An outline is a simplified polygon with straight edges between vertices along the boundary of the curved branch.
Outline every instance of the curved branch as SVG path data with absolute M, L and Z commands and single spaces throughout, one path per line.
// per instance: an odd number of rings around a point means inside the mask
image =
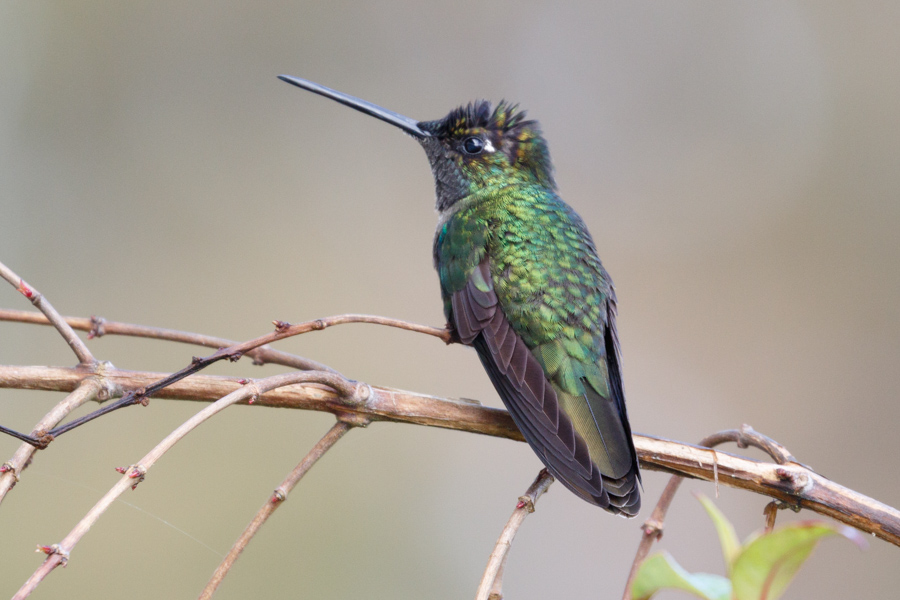
M 50 303 L 38 290 L 28 284 L 0 261 L 0 276 L 12 285 L 46 316 L 49 322 L 55 327 L 75 353 L 81 365 L 93 365 L 96 361 L 88 348 Z
M 636 434 L 633 439 L 643 468 L 711 481 L 757 493 L 822 514 L 900 546 L 900 511 L 838 484 L 797 463 L 780 465 L 753 460 L 692 445 Z M 297 385 L 262 394 L 256 404 L 340 413 L 351 413 L 376 421 L 382 420 L 448 428 L 524 441 L 506 411 L 483 406 L 476 402 L 448 399 L 374 386 L 366 402 L 356 406 L 342 405 L 339 394 L 315 385 Z M 91 374 L 78 369 L 53 367 L 0 367 L 0 387 L 70 391 Z M 192 376 L 161 391 L 159 397 L 188 400 L 212 401 L 242 385 L 234 378 L 207 376 Z M 129 389 L 160 378 L 160 374 L 109 370 L 105 374 L 110 381 Z
M 127 469 L 123 469 L 123 476 L 94 506 L 87 514 L 60 543 L 41 548 L 49 555 L 15 595 L 12 600 L 21 600 L 28 596 L 51 571 L 68 561 L 69 553 L 113 502 L 128 488 L 133 488 L 143 480 L 149 470 L 169 449 L 204 422 L 222 410 L 242 400 L 252 399 L 276 388 L 298 383 L 311 383 L 324 384 L 337 390 L 348 404 L 361 403 L 369 394 L 368 387 L 358 385 L 332 373 L 322 372 L 298 372 L 272 376 L 261 380 L 250 382 L 206 407 L 176 429 L 138 462 Z

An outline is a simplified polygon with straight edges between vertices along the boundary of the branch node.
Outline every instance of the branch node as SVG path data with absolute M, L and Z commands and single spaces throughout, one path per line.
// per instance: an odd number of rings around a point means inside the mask
M 288 322 L 279 320 L 276 320 L 272 322 L 274 324 L 276 333 L 282 333 L 292 325 Z M 317 323 L 321 323 L 321 321 L 317 321 Z M 325 327 L 317 327 L 320 329 Z
M 663 522 L 652 518 L 644 523 L 641 528 L 644 535 L 649 538 L 651 537 L 656 540 L 662 539 L 664 526 Z
M 517 510 L 525 509 L 529 513 L 533 513 L 535 510 L 534 503 L 531 497 L 524 495 L 519 497 L 516 507 Z
M 343 399 L 346 404 L 353 406 L 361 406 L 366 404 L 370 399 L 374 397 L 375 393 L 374 389 L 369 384 L 361 382 L 353 382 L 352 392 L 346 395 Z
M 36 430 L 32 434 L 36 441 L 35 447 L 39 449 L 44 449 L 55 439 L 53 435 L 49 432 L 45 430 Z
M 275 489 L 271 498 L 270 499 L 271 504 L 279 504 L 287 499 L 287 494 L 282 487 L 280 487 Z
M 254 385 L 254 392 L 247 400 L 247 405 L 252 405 L 259 400 L 260 395 L 259 388 Z M 245 386 L 253 384 L 253 380 L 245 378 L 242 378 L 237 381 L 241 386 Z
M 105 329 L 106 319 L 92 315 L 90 318 L 91 327 L 87 336 L 89 340 L 91 339 L 103 337 L 106 333 Z
M 34 304 L 35 304 L 39 301 L 41 296 L 22 279 L 20 277 L 19 284 L 16 289 L 19 292 L 27 298 Z
M 134 390 L 129 393 L 130 399 L 130 404 L 140 404 L 145 407 L 149 405 L 149 398 L 147 395 L 147 387 L 141 387 L 141 388 Z M 123 402 L 125 399 L 123 396 Z
M 262 393 L 255 380 L 251 379 L 241 379 L 238 383 L 245 387 L 249 387 L 252 391 L 251 395 L 247 398 L 247 403 L 251 405 L 258 401 Z
M 344 423 L 352 427 L 366 427 L 371 423 L 371 419 L 367 416 L 359 413 L 338 411 L 334 413 L 336 418 L 339 422 Z
M 49 546 L 42 545 L 38 545 L 35 552 L 43 553 L 49 556 L 54 555 L 59 555 L 62 566 L 65 567 L 69 558 L 69 552 L 65 550 L 58 544 L 54 544 Z
M 779 480 L 787 482 L 793 482 L 795 478 L 793 473 L 782 467 L 779 467 L 774 470 Z
M 783 488 L 787 491 L 793 494 L 800 494 L 806 492 L 812 487 L 813 483 L 812 479 L 805 472 L 791 468 L 781 467 L 776 467 L 775 471 L 775 475 L 779 482 L 783 483 Z
M 133 465 L 129 467 L 130 471 L 128 473 L 127 478 L 135 480 L 135 481 L 131 488 L 133 490 L 142 482 L 144 481 L 147 472 L 147 468 L 142 465 L 138 464 L 139 465 Z
M 14 484 L 19 482 L 19 478 L 18 473 L 15 467 L 11 462 L 7 461 L 0 465 L 0 474 L 10 473 L 14 481 Z
M 114 397 L 120 397 L 123 393 L 121 386 L 114 384 L 108 376 L 108 371 L 115 371 L 115 367 L 110 361 L 99 361 L 93 366 L 94 378 L 99 382 L 100 386 L 93 398 L 97 403 L 102 403 L 107 401 Z

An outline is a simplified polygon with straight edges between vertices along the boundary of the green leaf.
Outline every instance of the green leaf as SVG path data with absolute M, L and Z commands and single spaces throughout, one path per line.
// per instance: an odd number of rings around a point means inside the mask
M 702 494 L 694 494 L 701 503 L 713 522 L 717 531 L 724 558 L 727 574 L 731 575 L 734 561 L 741 551 L 741 546 L 735 530 L 733 526 L 724 515 L 709 498 Z
M 691 593 L 705 600 L 727 600 L 731 598 L 732 586 L 728 579 L 717 575 L 701 573 L 692 574 L 686 571 L 666 551 L 652 555 L 641 564 L 632 587 L 631 596 L 632 600 L 647 600 L 661 589 L 668 588 L 680 589 Z
M 734 600 L 778 600 L 800 567 L 808 557 L 820 539 L 827 536 L 842 535 L 860 545 L 865 543 L 861 534 L 847 527 L 820 522 L 795 522 L 781 527 L 770 533 L 751 538 L 735 560 L 731 577 L 734 588 Z

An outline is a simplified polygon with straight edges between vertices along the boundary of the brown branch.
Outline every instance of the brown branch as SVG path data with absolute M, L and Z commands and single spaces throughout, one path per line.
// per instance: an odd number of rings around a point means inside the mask
M 98 317 L 61 317 L 73 329 L 89 332 L 88 339 L 98 338 L 107 335 L 115 335 L 171 341 L 218 349 L 235 345 L 239 343 L 233 340 L 189 332 L 111 321 Z M 256 365 L 277 364 L 302 370 L 334 371 L 331 367 L 309 359 L 263 346 L 246 352 Z M 0 309 L 0 321 L 45 325 L 51 325 L 50 321 L 42 314 L 31 311 Z
M 48 320 L 58 331 L 73 350 L 81 365 L 93 365 L 96 361 L 90 351 L 84 343 L 64 320 L 46 298 L 32 286 L 31 286 L 0 261 L 0 276 L 12 285 L 46 316 Z
M 345 420 L 339 420 L 311 450 L 285 479 L 265 504 L 261 507 L 256 515 L 233 546 L 228 554 L 219 566 L 199 596 L 199 600 L 207 600 L 212 597 L 218 587 L 244 549 L 260 528 L 284 501 L 289 493 L 312 467 L 350 428 L 359 423 L 351 423 Z
M 277 388 L 298 383 L 314 383 L 326 385 L 333 388 L 341 394 L 348 406 L 362 402 L 369 396 L 369 388 L 349 381 L 333 373 L 311 371 L 291 373 L 273 376 L 260 380 L 250 382 L 206 407 L 176 429 L 139 461 L 124 471 L 123 477 L 101 498 L 87 514 L 60 543 L 40 548 L 49 555 L 12 599 L 20 600 L 28 596 L 50 572 L 60 565 L 66 563 L 73 548 L 107 509 L 126 489 L 134 487 L 143 480 L 149 470 L 164 454 L 189 433 L 217 413 L 242 400 L 252 399 Z
M 82 380 L 73 391 L 61 401 L 36 424 L 35 430 L 46 430 L 56 425 L 72 411 L 89 401 L 95 399 L 105 399 L 109 397 L 110 391 L 105 385 L 101 378 L 92 376 Z M 0 504 L 9 491 L 16 485 L 23 470 L 30 462 L 37 448 L 26 442 L 21 445 L 12 458 L 0 466 Z
M 463 430 L 522 441 L 523 438 L 505 410 L 482 406 L 476 401 L 447 399 L 389 388 L 373 387 L 373 396 L 365 405 L 349 409 L 341 405 L 339 395 L 330 390 L 311 385 L 280 388 L 262 395 L 253 405 L 331 412 L 349 410 L 372 420 L 383 420 Z M 91 374 L 74 368 L 30 366 L 0 366 L 0 388 L 30 389 L 68 392 Z M 241 387 L 240 378 L 201 375 L 192 376 L 159 392 L 157 398 L 210 402 Z M 103 374 L 113 387 L 126 390 L 142 388 L 163 377 L 161 373 L 107 369 Z
M 673 475 L 668 482 L 659 500 L 650 517 L 642 526 L 643 535 L 631 567 L 624 591 L 623 600 L 630 600 L 630 592 L 639 567 L 646 558 L 653 543 L 662 538 L 665 516 L 684 478 L 680 475 Z M 757 432 L 747 424 L 738 429 L 727 430 L 712 434 L 700 441 L 699 446 L 710 448 L 728 442 L 734 442 L 740 448 L 755 447 L 765 452 L 780 465 L 797 462 L 787 449 L 770 438 Z M 709 450 L 713 453 L 714 477 L 718 486 L 718 464 L 716 450 Z M 770 520 L 774 525 L 774 511 Z M 900 540 L 892 542 L 898 544 Z
M 894 544 L 900 546 L 900 511 L 833 482 L 797 463 L 781 465 L 761 462 L 691 445 L 643 435 L 634 435 L 634 441 L 643 468 L 709 481 L 718 480 L 720 484 L 747 490 L 823 514 Z M 476 402 L 447 399 L 387 388 L 372 387 L 370 398 L 363 404 L 351 407 L 342 406 L 339 395 L 315 385 L 302 385 L 281 389 L 261 395 L 256 404 L 337 413 L 343 412 L 357 414 L 375 421 L 393 421 L 460 430 L 523 441 L 522 437 L 506 411 L 483 406 Z M 72 391 L 89 374 L 76 368 L 0 366 L 0 387 L 65 391 Z M 212 401 L 241 386 L 235 377 L 193 376 L 162 391 L 159 396 L 163 398 L 202 401 Z M 130 389 L 158 379 L 161 374 L 111 370 L 104 373 L 111 383 Z
M 224 407 L 251 397 L 266 405 L 329 411 L 338 415 L 341 420 L 281 486 L 288 491 L 306 471 L 355 421 L 386 420 L 449 428 L 523 440 L 506 412 L 483 407 L 476 402 L 455 401 L 384 388 L 377 389 L 350 382 L 323 364 L 266 347 L 271 342 L 345 323 L 372 323 L 424 333 L 452 343 L 451 331 L 372 315 L 345 314 L 292 325 L 277 320 L 275 332 L 243 343 L 186 332 L 92 319 L 65 318 L 37 291 L 0 262 L 0 274 L 44 314 L 0 309 L 0 320 L 54 325 L 81 361 L 78 369 L 0 366 L 0 387 L 48 389 L 73 392 L 38 423 L 37 431 L 52 427 L 76 407 L 100 393 L 110 395 L 111 384 L 133 389 L 112 408 L 147 402 L 150 396 L 209 401 L 220 398 L 166 438 L 101 499 L 60 544 L 42 548 L 50 555 L 14 598 L 25 598 L 51 570 L 67 561 L 70 550 L 118 495 L 144 478 L 147 469 L 178 440 Z M 740 430 L 730 430 L 705 438 L 700 445 L 711 446 L 732 440 L 740 447 L 755 446 L 767 452 L 779 465 L 758 462 L 725 453 L 636 434 L 635 445 L 643 468 L 674 473 L 650 518 L 643 526 L 643 535 L 624 592 L 627 600 L 636 571 L 655 540 L 661 538 L 664 518 L 683 477 L 704 479 L 747 490 L 775 498 L 765 509 L 767 529 L 772 529 L 777 508 L 810 509 L 900 546 L 900 511 L 828 480 L 795 460 L 783 446 L 745 426 Z M 110 381 L 102 383 L 96 376 L 108 368 L 99 364 L 72 328 L 87 330 L 91 339 L 109 333 L 190 343 L 219 349 L 207 358 L 195 358 L 189 367 L 170 375 L 110 370 Z M 479 598 L 501 599 L 502 573 L 510 544 L 525 515 L 553 479 L 538 486 L 541 475 L 521 500 L 497 543 L 479 589 Z M 257 363 L 274 363 L 318 371 L 272 377 L 231 393 L 248 380 L 193 375 L 219 359 L 239 360 L 246 353 Z M 211 595 L 243 548 L 283 497 L 275 496 L 246 530 L 200 597 Z M 0 468 L 0 503 L 22 473 L 35 449 L 27 444 Z M 58 434 L 112 409 L 107 407 L 50 432 Z M 43 448 L 52 435 L 42 440 L 0 427 L 4 431 Z M 294 381 L 329 385 L 334 391 L 308 384 L 276 391 Z M 336 436 L 318 455 L 315 450 L 337 431 Z M 712 456 L 708 467 L 703 460 Z
M 502 579 L 504 569 L 511 545 L 518 530 L 529 513 L 534 512 L 536 502 L 555 480 L 546 469 L 542 469 L 524 495 L 519 497 L 517 505 L 501 533 L 490 556 L 484 573 L 476 593 L 476 600 L 502 600 Z
M 147 405 L 150 399 L 160 391 L 185 378 L 200 371 L 221 360 L 237 361 L 246 353 L 261 346 L 286 338 L 343 324 L 356 323 L 369 323 L 398 328 L 434 336 L 448 343 L 452 341 L 451 332 L 446 329 L 432 327 L 384 317 L 358 314 L 344 314 L 305 322 L 294 325 L 281 321 L 275 321 L 275 332 L 225 348 L 221 348 L 211 355 L 202 358 L 194 357 L 190 365 L 143 388 L 131 391 L 121 398 L 87 415 L 69 422 L 41 435 L 30 437 L 4 428 L 3 432 L 13 435 L 43 449 L 58 436 L 101 416 L 122 408 L 138 404 Z

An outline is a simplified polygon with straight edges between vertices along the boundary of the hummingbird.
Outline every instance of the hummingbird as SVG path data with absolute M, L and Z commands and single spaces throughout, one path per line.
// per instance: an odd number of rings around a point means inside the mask
M 551 474 L 577 496 L 614 514 L 631 517 L 640 509 L 640 472 L 626 409 L 616 319 L 616 298 L 612 281 L 597 255 L 595 244 L 581 217 L 558 196 L 547 144 L 538 125 L 513 103 L 477 101 L 455 109 L 440 120 L 417 121 L 371 103 L 303 79 L 281 75 L 280 79 L 396 126 L 422 144 L 434 175 L 438 221 L 433 247 L 434 265 L 438 273 L 444 310 L 453 341 L 474 347 L 489 377 L 517 427 Z

